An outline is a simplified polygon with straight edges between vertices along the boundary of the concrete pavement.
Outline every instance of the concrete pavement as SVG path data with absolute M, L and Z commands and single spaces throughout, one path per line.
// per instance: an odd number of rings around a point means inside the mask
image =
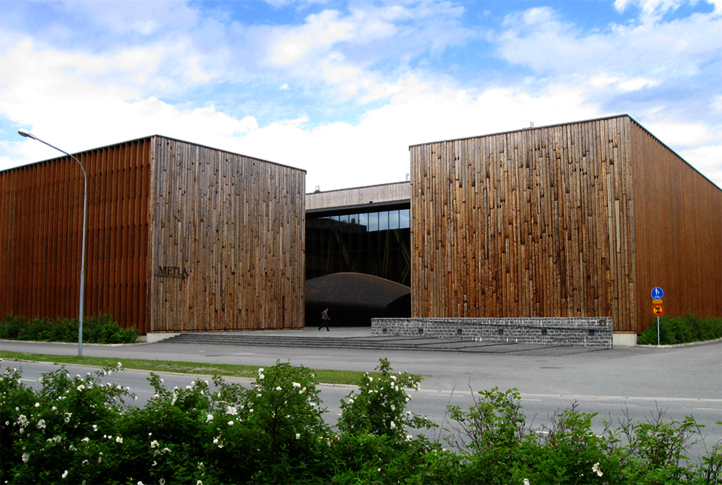
M 111 356 L 119 358 L 133 358 L 258 365 L 269 366 L 280 360 L 312 368 L 371 371 L 382 357 L 388 357 L 395 371 L 407 371 L 425 376 L 423 388 L 444 391 L 459 389 L 517 388 L 524 394 L 567 396 L 629 396 L 649 398 L 702 399 L 722 403 L 722 342 L 687 347 L 661 348 L 626 347 L 592 351 L 582 348 L 539 348 L 508 352 L 474 353 L 458 352 L 349 349 L 320 348 L 304 344 L 307 337 L 348 338 L 370 338 L 370 328 L 332 328 L 331 332 L 318 332 L 314 327 L 304 331 L 263 331 L 264 336 L 292 336 L 300 340 L 297 347 L 273 347 L 194 344 L 175 344 L 165 341 L 147 344 L 119 345 L 112 346 L 84 344 L 82 353 L 87 356 Z M 36 353 L 72 355 L 77 354 L 77 344 L 40 343 L 0 341 L 0 349 Z

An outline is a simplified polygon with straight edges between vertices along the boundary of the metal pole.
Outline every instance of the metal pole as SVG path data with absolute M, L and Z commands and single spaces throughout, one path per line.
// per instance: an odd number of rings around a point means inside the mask
M 660 318 L 661 317 L 657 316 L 657 321 L 658 339 L 658 347 L 660 344 L 661 339 L 660 332 Z
M 84 189 L 83 212 L 82 239 L 81 260 L 80 283 L 79 318 L 78 357 L 82 358 L 83 315 L 84 297 L 84 265 L 85 257 L 86 235 L 87 205 L 87 174 L 81 162 L 73 155 L 38 138 L 27 130 L 22 129 L 17 132 L 23 136 L 33 139 L 61 152 L 70 157 L 77 162 L 81 169 L 84 177 Z

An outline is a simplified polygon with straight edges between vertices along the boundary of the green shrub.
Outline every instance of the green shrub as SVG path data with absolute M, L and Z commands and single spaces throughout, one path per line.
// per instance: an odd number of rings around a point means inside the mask
M 0 338 L 8 340 L 70 342 L 78 342 L 79 327 L 77 320 L 65 319 L 46 319 L 36 318 L 32 319 L 8 314 L 0 323 Z M 115 344 L 124 343 L 132 343 L 137 340 L 138 334 L 135 328 L 122 328 L 111 315 L 100 315 L 84 319 L 83 328 L 83 343 Z
M 462 436 L 449 440 L 459 448 L 450 452 L 422 437 L 407 436 L 405 428 L 431 425 L 426 419 L 406 412 L 406 389 L 418 387 L 418 378 L 392 374 L 387 360 L 380 361 L 381 376 L 366 376 L 366 384 L 344 400 L 338 436 L 325 424 L 314 377 L 308 369 L 281 363 L 260 371 L 251 387 L 228 383 L 215 376 L 212 383 L 199 379 L 182 389 L 165 387 L 162 378 L 152 374 L 149 380 L 155 392 L 144 408 L 135 407 L 128 389 L 106 381 L 123 367 L 105 368 L 92 374 L 71 376 L 64 368 L 42 375 L 42 390 L 27 389 L 18 370 L 6 369 L 0 376 L 0 483 L 207 484 L 274 483 L 371 484 L 404 483 L 408 485 L 480 483 L 543 484 L 570 483 L 661 484 L 671 483 L 714 484 L 722 483 L 722 446 L 719 442 L 697 465 L 690 464 L 684 453 L 701 434 L 693 418 L 665 424 L 662 413 L 644 423 L 623 423 L 619 431 L 607 430 L 599 437 L 590 430 L 595 415 L 577 412 L 576 405 L 553 416 L 549 427 L 537 430 L 526 429 L 517 391 L 482 391 L 478 400 L 467 410 L 449 408 Z
M 406 440 L 409 436 L 406 432 L 406 428 L 418 429 L 423 428 L 427 429 L 437 426 L 424 417 L 405 411 L 406 405 L 412 398 L 405 389 L 419 389 L 420 377 L 402 373 L 396 375 L 392 373 L 391 366 L 387 359 L 382 359 L 376 369 L 380 373 L 376 375 L 365 374 L 360 384 L 358 394 L 353 391 L 341 402 L 342 414 L 338 423 L 339 430 L 343 433 L 385 435 L 398 442 Z
M 659 322 L 660 343 L 664 345 L 677 344 L 710 340 L 722 338 L 722 318 L 710 318 L 700 319 L 690 313 L 686 315 L 674 317 L 662 316 Z M 655 317 L 650 322 L 649 326 L 643 333 L 638 336 L 638 344 L 645 345 L 656 345 L 658 341 L 657 332 L 657 322 Z

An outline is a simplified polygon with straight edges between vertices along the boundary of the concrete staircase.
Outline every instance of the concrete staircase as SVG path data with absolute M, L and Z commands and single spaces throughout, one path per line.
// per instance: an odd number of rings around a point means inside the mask
M 351 349 L 356 350 L 457 352 L 505 353 L 531 350 L 541 346 L 510 343 L 497 343 L 468 340 L 421 337 L 375 336 L 360 337 L 356 336 L 333 336 L 322 330 L 317 336 L 312 332 L 301 335 L 265 334 L 261 332 L 220 332 L 184 333 L 162 341 L 171 344 L 251 346 L 274 347 Z

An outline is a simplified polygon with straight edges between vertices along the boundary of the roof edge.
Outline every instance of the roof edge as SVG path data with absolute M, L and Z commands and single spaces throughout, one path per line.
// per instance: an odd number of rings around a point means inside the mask
M 591 119 L 560 123 L 548 125 L 537 126 L 505 131 L 465 137 L 421 143 L 410 145 L 409 149 L 420 146 L 438 143 L 444 143 L 453 142 L 485 137 L 502 135 L 523 132 L 545 129 L 563 126 L 601 121 L 619 118 L 628 118 L 634 120 L 629 114 L 621 114 Z

